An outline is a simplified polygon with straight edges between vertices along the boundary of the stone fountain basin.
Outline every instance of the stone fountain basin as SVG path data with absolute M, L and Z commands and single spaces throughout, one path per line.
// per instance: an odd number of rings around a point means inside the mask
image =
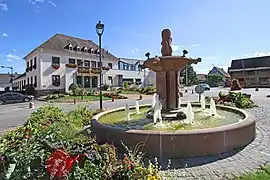
M 98 143 L 110 143 L 116 146 L 121 146 L 121 141 L 130 148 L 134 148 L 138 144 L 143 142 L 144 146 L 141 150 L 149 156 L 164 158 L 174 158 L 191 157 L 212 155 L 230 151 L 239 148 L 246 146 L 254 140 L 256 135 L 255 128 L 255 118 L 250 114 L 242 110 L 236 108 L 224 106 L 215 106 L 219 109 L 230 111 L 242 115 L 244 119 L 236 123 L 218 127 L 212 128 L 193 130 L 187 130 L 171 132 L 165 131 L 143 130 L 126 130 L 116 127 L 112 127 L 102 124 L 98 121 L 100 117 L 106 114 L 125 110 L 125 107 L 103 112 L 93 117 L 91 122 L 91 126 L 85 128 L 87 129 L 91 128 L 91 132 L 96 138 Z M 193 107 L 201 105 L 198 104 L 192 104 Z M 144 105 L 139 107 L 149 106 L 151 105 Z M 131 107 L 132 109 L 136 107 Z

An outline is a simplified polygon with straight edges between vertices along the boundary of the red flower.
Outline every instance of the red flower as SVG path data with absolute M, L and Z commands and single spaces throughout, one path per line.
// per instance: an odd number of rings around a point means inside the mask
M 74 162 L 78 159 L 79 155 L 75 157 L 70 157 L 67 153 L 62 150 L 56 150 L 56 151 L 52 153 L 50 157 L 47 159 L 46 164 L 46 168 L 51 177 L 57 177 L 61 178 L 62 177 L 67 176 L 68 173 L 72 171 L 72 167 Z

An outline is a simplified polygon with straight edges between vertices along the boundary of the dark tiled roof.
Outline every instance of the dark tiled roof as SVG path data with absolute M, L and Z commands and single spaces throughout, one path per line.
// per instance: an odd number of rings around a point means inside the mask
M 228 78 L 231 77 L 227 72 L 224 72 L 226 71 L 222 68 L 215 67 L 217 68 L 217 69 L 223 76 Z
M 243 67 L 242 68 L 242 63 L 243 61 L 244 68 L 254 68 L 265 67 L 270 67 L 270 56 L 264 56 L 262 57 L 257 57 L 242 59 L 232 60 L 231 65 L 230 70 L 233 69 L 242 69 Z
M 14 80 L 18 79 L 22 77 L 25 77 L 26 76 L 26 72 L 22 74 L 15 78 Z
M 141 63 L 145 60 L 136 59 L 124 58 L 119 58 L 120 61 L 124 63 L 131 64 L 136 64 L 137 62 Z
M 72 51 L 67 48 L 70 44 L 71 44 L 73 48 L 79 46 L 80 48 L 87 47 L 87 49 L 91 49 L 92 47 L 95 51 L 96 50 L 100 47 L 92 41 L 69 36 L 61 34 L 56 34 L 48 40 L 46 41 L 42 44 L 29 53 L 24 59 L 30 54 L 37 49 L 44 49 L 60 51 L 64 52 L 68 52 Z M 118 60 L 118 58 L 113 55 L 106 50 L 102 49 L 103 55 L 105 58 L 106 56 L 113 59 Z

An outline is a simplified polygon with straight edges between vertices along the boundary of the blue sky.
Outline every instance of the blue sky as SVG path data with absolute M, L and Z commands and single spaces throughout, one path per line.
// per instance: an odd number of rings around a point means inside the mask
M 255 56 L 261 56 L 270 54 L 269 44 L 270 34 L 269 11 L 270 1 L 266 0 L 251 1 L 241 0 L 220 0 L 216 1 L 212 0 L 190 0 L 186 1 L 178 0 L 101 0 L 97 1 L 89 0 L 0 0 L 0 65 L 13 65 L 16 72 L 23 72 L 25 68 L 23 57 L 34 48 L 52 36 L 56 33 L 61 33 L 77 37 L 89 39 L 97 42 L 97 36 L 95 30 L 95 25 L 100 19 L 105 25 L 105 29 L 103 37 L 103 45 L 107 47 L 109 51 L 118 57 L 139 58 L 145 59 L 144 54 L 149 51 L 152 56 L 160 55 L 161 30 L 164 28 L 170 28 L 172 32 L 174 55 L 180 54 L 184 48 L 188 50 L 190 57 L 202 57 L 202 62 L 194 66 L 198 73 L 205 73 L 212 68 L 213 65 L 226 68 L 230 65 L 231 59 Z M 8 70 L 0 68 L 0 72 L 7 72 Z

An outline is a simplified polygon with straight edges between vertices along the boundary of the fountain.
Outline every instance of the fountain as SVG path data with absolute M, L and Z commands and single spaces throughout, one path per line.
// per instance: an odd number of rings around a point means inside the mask
M 205 104 L 205 98 L 202 96 L 201 104 L 192 103 L 181 104 L 180 93 L 180 72 L 187 64 L 195 64 L 201 61 L 201 58 L 193 59 L 186 57 L 187 51 L 183 50 L 183 56 L 172 56 L 171 41 L 172 43 L 171 33 L 169 29 L 162 30 L 162 56 L 150 58 L 150 54 L 146 53 L 148 58 L 140 68 L 148 68 L 156 73 L 156 88 L 157 92 L 153 95 L 152 104 L 140 106 L 140 115 L 136 114 L 139 105 L 130 108 L 131 114 L 128 106 L 103 112 L 95 116 L 91 122 L 91 135 L 95 135 L 98 142 L 102 143 L 107 142 L 121 146 L 121 142 L 131 148 L 135 148 L 137 144 L 144 142 L 143 151 L 147 155 L 157 157 L 177 158 L 182 157 L 206 156 L 225 152 L 242 147 L 252 142 L 255 137 L 255 121 L 254 117 L 239 109 L 231 107 L 215 105 L 215 101 L 211 100 L 210 106 Z M 211 116 L 203 111 L 200 109 L 210 109 Z
M 126 120 L 129 121 L 130 119 L 130 113 L 129 108 L 129 104 L 126 104 L 125 112 L 126 114 Z
M 190 102 L 188 102 L 187 105 L 186 115 L 187 117 L 185 121 L 184 119 L 184 123 L 189 124 L 193 124 L 194 120 L 194 113 Z
M 216 104 L 215 106 L 215 102 L 211 97 L 210 102 L 210 112 L 212 116 L 216 116 L 217 115 Z
M 205 105 L 205 96 L 203 95 L 201 95 L 200 104 L 201 102 L 201 109 L 204 110 L 205 110 L 206 106 Z
M 136 105 L 135 103 L 136 110 L 136 114 L 140 114 L 139 103 L 139 102 L 140 101 L 136 100 Z

